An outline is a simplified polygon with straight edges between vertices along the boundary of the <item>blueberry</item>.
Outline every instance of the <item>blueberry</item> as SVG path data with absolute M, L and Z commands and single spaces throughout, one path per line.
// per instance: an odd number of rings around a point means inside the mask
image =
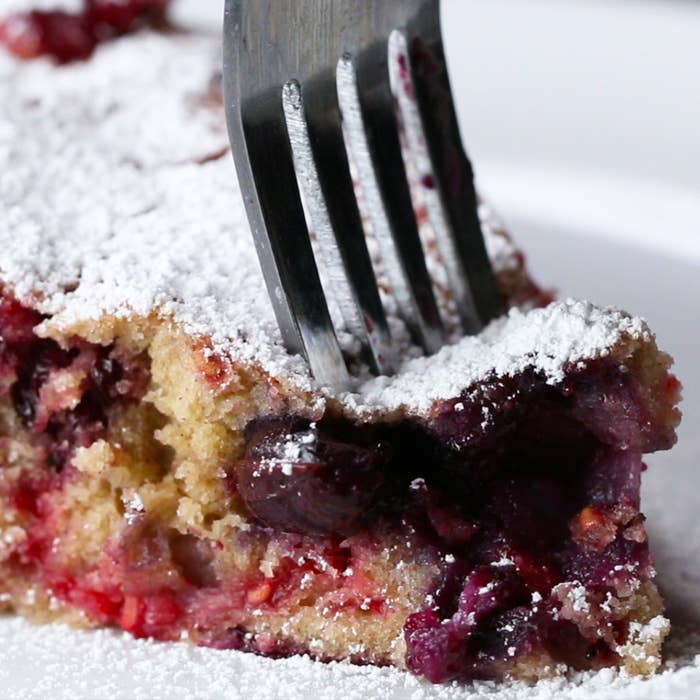
M 236 481 L 237 489 L 251 513 L 264 524 L 282 531 L 315 535 L 349 535 L 360 527 L 384 480 L 384 470 L 390 454 L 384 443 L 373 441 L 359 443 L 355 435 L 352 443 L 343 438 L 343 429 L 311 424 L 291 418 L 277 418 L 257 422 L 248 431 L 248 442 L 244 458 L 236 465 Z

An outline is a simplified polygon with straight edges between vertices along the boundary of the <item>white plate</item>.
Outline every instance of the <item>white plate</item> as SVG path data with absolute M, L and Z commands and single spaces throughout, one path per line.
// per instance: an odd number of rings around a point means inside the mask
M 684 423 L 679 444 L 672 452 L 654 456 L 645 477 L 644 502 L 658 565 L 660 582 L 668 597 L 674 622 L 686 628 L 673 662 L 678 668 L 648 681 L 630 683 L 607 671 L 572 685 L 560 680 L 543 682 L 531 688 L 516 684 L 497 689 L 489 684 L 445 688 L 433 687 L 394 670 L 318 664 L 299 658 L 275 662 L 245 654 L 192 648 L 184 644 L 160 644 L 138 641 L 110 631 L 78 632 L 58 626 L 34 627 L 16 618 L 0 618 L 0 697 L 30 699 L 119 698 L 257 698 L 391 698 L 475 698 L 483 696 L 523 700 L 554 697 L 595 698 L 692 698 L 700 681 L 700 656 L 696 664 L 692 658 L 700 648 L 700 576 L 700 492 L 695 489 L 697 465 L 700 461 L 700 367 L 697 362 L 700 288 L 700 249 L 675 236 L 658 237 L 654 212 L 682 211 L 692 218 L 684 222 L 690 229 L 700 218 L 700 210 L 689 208 L 683 193 L 646 191 L 644 208 L 630 209 L 630 194 L 637 190 L 627 182 L 611 182 L 571 175 L 525 172 L 501 166 L 482 167 L 482 182 L 516 229 L 540 278 L 558 286 L 562 293 L 589 297 L 597 301 L 622 305 L 646 316 L 657 331 L 661 345 L 676 356 L 678 373 L 685 383 Z M 620 227 L 600 227 L 607 217 L 612 225 L 624 221 L 638 233 L 641 243 L 619 238 Z M 699 631 L 696 645 L 688 638 L 687 629 Z M 595 201 L 605 201 L 604 217 Z M 572 212 L 567 223 L 565 211 Z

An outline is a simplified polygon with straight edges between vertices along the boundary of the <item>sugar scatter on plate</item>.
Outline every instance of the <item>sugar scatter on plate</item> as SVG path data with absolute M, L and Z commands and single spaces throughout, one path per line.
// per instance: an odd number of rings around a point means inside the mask
M 479 698 L 498 700 L 610 699 L 631 700 L 692 697 L 700 681 L 700 633 L 677 631 L 668 644 L 668 659 L 662 672 L 649 679 L 632 678 L 610 668 L 599 672 L 574 673 L 529 685 L 522 682 L 502 683 L 483 682 L 434 686 L 395 669 L 337 663 L 324 664 L 299 656 L 281 660 L 272 660 L 240 652 L 224 651 L 135 639 L 110 630 L 77 631 L 60 625 L 35 626 L 20 618 L 0 617 L 0 683 L 3 698 L 20 700 L 84 698 L 118 700 L 129 698 L 208 700 L 212 698 L 240 699 L 331 700 L 341 697 L 347 700 L 374 698 L 422 700 L 475 700 Z

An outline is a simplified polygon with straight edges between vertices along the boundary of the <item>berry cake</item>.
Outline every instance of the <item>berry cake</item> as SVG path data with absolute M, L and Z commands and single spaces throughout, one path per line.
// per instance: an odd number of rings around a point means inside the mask
M 519 252 L 485 207 L 480 212 L 501 291 L 511 310 L 479 335 L 458 340 L 427 359 L 411 346 L 397 317 L 391 324 L 406 359 L 394 378 L 360 376 L 352 391 L 341 393 L 314 384 L 303 361 L 284 352 L 269 304 L 236 186 L 213 68 L 217 61 L 217 40 L 183 34 L 140 33 L 100 46 L 90 60 L 64 66 L 0 56 L 0 522 L 0 599 L 3 605 L 35 620 L 120 628 L 134 635 L 281 657 L 301 653 L 320 659 L 397 665 L 435 682 L 477 679 L 537 679 L 566 670 L 619 666 L 639 675 L 655 671 L 669 626 L 656 585 L 639 498 L 644 454 L 674 445 L 680 387 L 645 323 L 624 313 L 573 300 L 554 302 L 529 279 Z

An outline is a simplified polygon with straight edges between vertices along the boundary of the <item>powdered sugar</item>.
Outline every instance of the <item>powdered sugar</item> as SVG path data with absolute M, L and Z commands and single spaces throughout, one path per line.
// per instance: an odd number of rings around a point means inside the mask
M 631 678 L 622 672 L 606 669 L 597 673 L 571 673 L 529 685 L 521 682 L 500 684 L 484 682 L 462 685 L 431 686 L 413 676 L 394 669 L 352 666 L 344 663 L 320 664 L 303 657 L 275 661 L 243 653 L 191 647 L 185 644 L 162 644 L 106 630 L 83 632 L 68 629 L 60 625 L 36 627 L 21 619 L 0 619 L 0 646 L 3 650 L 0 677 L 4 698 L 22 700 L 50 698 L 57 700 L 79 697 L 112 700 L 149 697 L 153 700 L 187 698 L 194 700 L 212 698 L 271 700 L 276 698 L 290 700 L 312 697 L 316 699 L 414 698 L 418 700 L 475 700 L 482 697 L 503 700 L 540 700 L 602 698 L 625 700 L 666 697 L 692 697 L 700 679 L 700 639 L 690 632 L 678 632 L 669 642 L 669 657 L 664 670 L 658 675 L 647 680 Z
M 412 359 L 405 363 L 399 375 L 392 378 L 382 377 L 370 380 L 362 387 L 359 401 L 354 395 L 345 397 L 346 403 L 360 411 L 363 406 L 405 406 L 418 411 L 426 411 L 434 401 L 444 397 L 455 397 L 466 387 L 493 374 L 498 376 L 513 375 L 531 366 L 542 372 L 550 384 L 564 380 L 564 369 L 575 362 L 582 362 L 605 354 L 625 337 L 648 341 L 650 334 L 644 322 L 614 309 L 600 309 L 587 302 L 568 300 L 526 313 L 513 308 L 507 317 L 497 320 L 478 336 L 465 338 L 456 344 L 446 346 L 433 357 Z
M 22 299 L 40 295 L 39 308 L 55 316 L 50 323 L 59 328 L 107 314 L 121 315 L 158 313 L 173 317 L 191 333 L 211 338 L 214 351 L 257 364 L 272 374 L 286 377 L 303 391 L 316 389 L 301 358 L 289 356 L 282 346 L 249 233 L 229 153 L 222 112 L 208 102 L 205 91 L 218 60 L 216 41 L 188 36 L 173 38 L 144 34 L 101 47 L 91 61 L 58 69 L 43 61 L 21 65 L 6 57 L 0 58 L 0 210 L 0 273 Z M 552 382 L 560 381 L 567 364 L 603 355 L 626 335 L 645 340 L 649 333 L 642 322 L 613 310 L 601 310 L 584 303 L 566 302 L 528 313 L 517 311 L 491 325 L 483 334 L 444 348 L 436 357 L 407 359 L 396 377 L 371 379 L 343 397 L 327 391 L 350 411 L 394 410 L 425 411 L 434 400 L 453 396 L 490 373 L 513 374 L 532 364 Z M 516 251 L 489 225 L 490 215 L 483 209 L 488 245 L 498 269 L 511 269 Z M 403 348 L 404 357 L 415 356 L 415 349 Z
M 308 379 L 304 363 L 282 351 L 237 190 L 222 113 L 202 104 L 209 80 L 219 60 L 215 41 L 187 37 L 174 40 L 154 35 L 143 35 L 102 47 L 90 62 L 58 69 L 41 62 L 19 66 L 8 58 L 0 62 L 0 75 L 4 77 L 0 126 L 0 201 L 5 214 L 0 222 L 0 269 L 21 298 L 42 293 L 41 310 L 54 314 L 57 327 L 111 313 L 118 315 L 161 313 L 173 315 L 193 333 L 211 336 L 215 347 L 245 359 L 257 360 L 273 373 L 293 375 L 302 386 Z
M 1 10 L 3 17 L 15 12 L 23 12 L 31 10 L 61 10 L 71 12 L 78 12 L 82 9 L 84 4 L 83 0 L 2 0 Z
M 296 465 L 315 462 L 318 458 L 315 452 L 318 441 L 318 435 L 315 422 L 311 424 L 308 430 L 287 434 L 284 441 L 279 446 L 279 452 L 272 458 L 266 458 L 261 461 L 261 468 L 280 469 L 287 476 L 291 476 Z

